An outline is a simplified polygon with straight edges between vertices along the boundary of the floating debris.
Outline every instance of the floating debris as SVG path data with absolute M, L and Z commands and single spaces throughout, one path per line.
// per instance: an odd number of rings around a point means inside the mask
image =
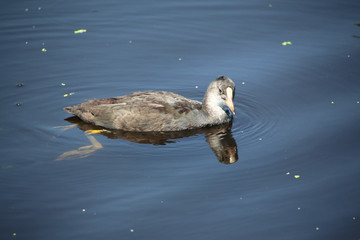
M 335 104 L 335 102 L 333 101 L 331 101 L 331 104 Z
M 299 211 L 302 209 L 299 207 L 296 209 Z
M 23 104 L 20 103 L 16 103 L 16 106 L 19 107 Z
M 14 233 L 11 235 L 15 236 L 18 234 Z
M 260 138 L 257 140 L 261 141 L 264 139 Z
M 196 88 L 198 88 L 197 84 L 195 87 Z
M 24 43 L 27 45 L 30 43 L 27 41 Z
M 28 12 L 30 10 L 27 8 L 26 7 L 25 12 Z
M 129 40 L 129 44 L 132 44 L 132 40 Z
M 287 172 L 286 175 L 290 175 L 290 172 Z
M 178 58 L 179 61 L 182 61 L 182 58 Z
M 19 83 L 15 86 L 19 87 L 23 87 L 23 84 L 21 83 Z
M 358 104 L 360 103 L 360 101 L 355 102 Z
M 38 11 L 42 10 L 42 7 L 38 7 Z
M 300 178 L 300 175 L 294 175 L 295 180 L 296 179 Z
M 318 227 L 314 228 L 317 230 L 315 231 L 319 231 L 320 228 Z
M 47 52 L 47 49 L 46 48 L 42 48 L 41 52 L 42 51 L 43 52 Z
M 61 83 L 62 86 L 66 86 L 66 84 L 65 83 Z
M 242 82 L 242 85 L 245 85 L 245 82 Z
M 76 34 L 86 33 L 88 31 L 85 29 L 78 29 L 80 30 L 76 30 L 75 29 L 74 34 Z
M 290 41 L 284 41 L 286 42 L 282 42 L 283 47 L 284 46 L 288 45 L 292 45 L 292 42 Z
M 270 7 L 271 9 L 272 5 L 271 3 L 267 5 L 269 6 L 267 7 Z
M 70 92 L 72 93 L 65 94 L 62 96 L 66 97 L 70 96 L 76 93 L 74 92 Z
M 1 169 L 9 169 L 14 167 L 12 165 L 8 165 L 6 166 L 2 166 Z
M 87 209 L 82 209 L 82 212 L 85 212 L 86 210 Z
M 130 229 L 130 232 L 134 232 L 134 229 Z

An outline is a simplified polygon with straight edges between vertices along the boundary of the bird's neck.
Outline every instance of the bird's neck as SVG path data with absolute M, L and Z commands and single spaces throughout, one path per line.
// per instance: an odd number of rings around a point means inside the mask
M 223 122 L 228 116 L 222 107 L 217 104 L 219 104 L 217 100 L 217 99 L 209 97 L 206 93 L 205 96 L 202 102 L 202 110 L 207 114 L 209 119 L 211 119 L 214 124 L 218 123 L 219 122 Z

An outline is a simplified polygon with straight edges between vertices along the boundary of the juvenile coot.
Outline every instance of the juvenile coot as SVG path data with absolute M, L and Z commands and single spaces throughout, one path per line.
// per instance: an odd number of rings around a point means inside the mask
M 110 129 L 117 129 L 125 131 L 147 132 L 152 131 L 178 131 L 199 128 L 231 122 L 235 113 L 233 101 L 235 88 L 234 82 L 229 78 L 221 76 L 211 82 L 206 92 L 202 102 L 192 100 L 171 92 L 159 91 L 152 91 L 138 92 L 128 95 L 111 98 L 91 100 L 77 105 L 63 108 L 68 112 L 77 116 L 84 121 Z

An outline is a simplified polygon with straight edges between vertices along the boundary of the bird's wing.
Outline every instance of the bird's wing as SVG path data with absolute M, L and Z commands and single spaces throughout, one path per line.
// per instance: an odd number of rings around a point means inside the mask
M 66 110 L 78 116 L 85 121 L 98 125 L 104 126 L 108 128 L 128 130 L 129 131 L 142 131 L 151 129 L 153 131 L 160 131 L 168 129 L 179 130 L 175 128 L 186 128 L 187 125 L 201 109 L 202 105 L 200 102 L 188 99 L 180 95 L 169 92 L 151 91 L 146 91 L 113 98 L 101 99 L 96 99 L 77 105 Z

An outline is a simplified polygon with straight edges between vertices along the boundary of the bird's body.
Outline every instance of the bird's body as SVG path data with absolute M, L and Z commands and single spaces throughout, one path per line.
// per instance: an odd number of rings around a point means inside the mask
M 224 77 L 219 77 L 211 83 L 205 95 L 203 102 L 192 100 L 171 92 L 159 91 L 154 91 L 138 92 L 128 95 L 111 98 L 91 100 L 77 105 L 64 108 L 67 111 L 77 116 L 84 121 L 110 129 L 117 129 L 127 131 L 143 132 L 156 131 L 178 131 L 198 128 L 226 123 L 231 121 L 234 113 L 233 98 L 233 94 L 235 86 L 231 79 Z

